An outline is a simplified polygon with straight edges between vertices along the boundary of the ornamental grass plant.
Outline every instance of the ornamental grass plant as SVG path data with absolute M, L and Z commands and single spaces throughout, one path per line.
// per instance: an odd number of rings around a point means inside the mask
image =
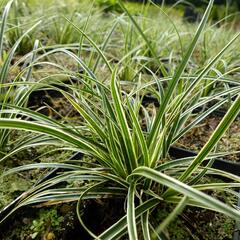
M 86 33 L 87 27 L 81 28 L 69 18 L 65 18 L 67 24 L 80 35 L 80 45 L 73 49 L 63 45 L 57 45 L 42 54 L 43 48 L 36 42 L 33 50 L 30 54 L 31 60 L 26 70 L 29 82 L 23 82 L 18 79 L 9 83 L 5 82 L 6 77 L 2 77 L 1 88 L 5 100 L 1 102 L 0 118 L 1 140 L 1 149 L 7 145 L 6 139 L 10 131 L 21 130 L 29 133 L 28 138 L 21 139 L 13 149 L 2 152 L 1 162 L 7 161 L 9 157 L 27 148 L 45 145 L 62 146 L 75 152 L 80 152 L 87 156 L 91 157 L 92 161 L 77 160 L 48 163 L 32 163 L 7 170 L 1 177 L 33 169 L 62 168 L 59 174 L 29 189 L 16 203 L 14 209 L 2 218 L 1 222 L 23 206 L 42 203 L 51 204 L 61 202 L 77 201 L 77 212 L 80 223 L 94 239 L 119 239 L 124 235 L 128 239 L 136 240 L 141 236 L 145 239 L 161 239 L 167 226 L 189 205 L 222 213 L 239 222 L 240 212 L 235 202 L 231 205 L 207 194 L 205 190 L 213 190 L 219 192 L 230 192 L 234 196 L 239 196 L 240 178 L 235 175 L 212 168 L 211 165 L 216 158 L 228 153 L 215 153 L 214 148 L 240 111 L 239 83 L 228 75 L 228 71 L 216 75 L 210 74 L 229 51 L 240 35 L 236 34 L 226 45 L 199 68 L 191 67 L 191 73 L 187 70 L 206 26 L 214 1 L 210 0 L 204 15 L 191 41 L 184 43 L 180 60 L 171 68 L 171 60 L 168 69 L 156 51 L 157 46 L 148 39 L 147 29 L 143 30 L 138 22 L 120 0 L 119 5 L 125 14 L 116 16 L 116 20 L 100 46 L 93 40 L 90 34 Z M 23 95 L 28 96 L 32 91 L 31 70 L 46 59 L 50 59 L 46 64 L 56 66 L 62 76 L 74 79 L 73 83 L 61 82 L 56 76 L 50 80 L 46 77 L 33 84 L 38 88 L 45 88 L 60 92 L 68 103 L 78 112 L 79 118 L 77 124 L 62 116 L 60 122 L 27 108 L 24 102 L 10 101 L 7 93 L 19 86 Z M 180 138 L 210 114 L 229 101 L 229 95 L 233 99 L 230 107 L 208 141 L 196 156 L 174 160 L 169 156 L 169 149 Z M 125 215 L 98 236 L 85 225 L 81 215 L 83 201 L 87 199 L 101 199 L 104 198 L 121 198 L 126 202 Z M 160 69 L 155 72 L 148 67 L 149 62 L 132 65 L 134 54 L 138 51 L 133 48 L 127 49 L 123 57 L 115 62 L 108 59 L 107 49 L 111 46 L 111 41 L 115 36 L 118 25 L 124 20 L 129 22 L 129 35 L 134 29 L 141 38 L 149 58 Z M 154 230 L 151 221 L 151 213 L 163 202 L 176 205 L 173 210 Z M 52 56 L 62 56 L 75 64 L 78 72 L 50 61 Z M 159 104 L 151 113 L 143 103 L 144 95 L 148 93 L 154 95 Z M 214 180 L 210 183 L 201 183 L 205 176 L 215 176 L 216 174 L 228 178 L 228 182 L 220 183 Z M 235 85 L 227 88 L 221 88 L 208 94 L 203 92 L 214 83 Z M 134 81 L 124 81 L 123 68 L 127 67 L 134 72 Z M 59 187 L 59 183 L 65 183 L 78 180 L 82 186 Z M 83 60 L 83 46 L 89 46 L 91 52 L 87 62 Z M 2 21 L 1 41 L 4 34 L 4 22 L 10 7 L 10 3 L 6 6 Z M 142 71 L 145 67 L 151 75 L 150 81 L 145 80 Z M 195 110 L 205 106 L 214 102 L 209 108 L 196 114 Z M 9 61 L 5 68 L 3 63 L 0 74 L 8 73 Z M 205 168 L 202 164 L 205 159 L 211 159 Z M 106 72 L 106 76 L 101 79 L 100 70 Z M 161 70 L 161 77 L 156 73 Z M 21 36 L 16 44 L 22 40 Z

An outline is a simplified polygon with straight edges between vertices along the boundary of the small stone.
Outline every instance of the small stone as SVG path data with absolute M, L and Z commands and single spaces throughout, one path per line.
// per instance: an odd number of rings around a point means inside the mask
M 27 225 L 31 224 L 31 219 L 29 218 L 23 218 L 22 222 Z
M 44 240 L 55 240 L 55 234 L 53 232 L 49 232 L 44 238 Z

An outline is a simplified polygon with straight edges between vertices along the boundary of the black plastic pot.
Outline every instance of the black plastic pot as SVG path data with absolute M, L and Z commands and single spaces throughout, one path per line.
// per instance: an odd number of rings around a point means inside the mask
M 222 159 L 216 159 L 213 164 L 212 166 L 213 168 L 225 171 L 229 173 L 236 174 L 234 175 L 240 176 L 240 164 L 238 163 Z M 171 156 L 177 159 L 180 158 L 196 156 L 198 154 L 195 152 L 191 151 L 176 147 L 171 147 L 169 152 L 170 156 Z M 207 160 L 203 162 L 203 165 L 208 165 L 206 164 L 210 161 L 208 160 Z

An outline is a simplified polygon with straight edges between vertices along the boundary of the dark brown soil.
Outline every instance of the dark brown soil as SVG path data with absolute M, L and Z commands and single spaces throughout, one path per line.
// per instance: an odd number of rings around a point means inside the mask
M 206 119 L 202 122 L 195 128 L 193 129 L 177 142 L 177 145 L 186 148 L 186 149 L 196 151 L 196 152 L 200 150 L 208 140 L 214 131 L 221 120 L 223 118 L 218 116 L 216 117 L 210 117 Z M 220 141 L 217 147 L 217 151 L 222 152 L 229 152 L 240 151 L 240 121 L 239 119 L 235 121 L 234 121 L 229 129 Z M 236 153 L 238 154 L 231 154 L 226 158 L 229 160 L 236 161 L 240 161 L 240 153 Z

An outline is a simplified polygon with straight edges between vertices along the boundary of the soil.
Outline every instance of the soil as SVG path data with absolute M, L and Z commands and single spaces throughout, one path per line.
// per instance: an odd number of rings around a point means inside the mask
M 190 131 L 186 134 L 177 143 L 178 146 L 183 147 L 189 150 L 192 150 L 198 152 L 204 145 L 207 142 L 211 135 L 214 131 L 219 123 L 221 121 L 222 117 L 217 116 L 215 117 L 210 117 L 201 122 L 198 126 Z M 231 126 L 224 136 L 222 138 L 217 146 L 217 151 L 222 152 L 229 152 L 240 151 L 240 121 L 238 118 L 237 120 L 233 122 Z M 240 161 L 240 153 L 234 153 L 236 154 L 231 154 L 226 157 L 224 157 L 228 160 L 236 161 Z
M 229 240 L 233 239 L 233 233 L 235 230 L 235 222 L 229 218 L 219 213 L 208 210 L 191 207 L 187 207 L 183 212 L 178 218 L 174 220 L 164 232 L 165 238 L 168 240 L 183 240 L 181 239 L 190 240 Z M 155 222 L 155 226 L 158 226 L 158 223 L 162 221 L 174 208 L 174 205 L 167 205 L 164 203 L 158 207 L 158 210 L 153 213 L 153 218 Z
M 40 90 L 33 92 L 30 96 L 28 106 L 28 107 L 33 110 L 37 110 L 41 113 L 45 115 L 58 120 L 62 118 L 62 116 L 66 117 L 71 118 L 77 115 L 77 113 L 71 104 L 65 100 L 63 96 L 60 92 L 53 90 Z
M 30 240 L 34 239 L 39 240 L 61 240 L 78 239 L 91 240 L 92 238 L 80 224 L 76 212 L 76 204 L 64 204 L 53 207 L 38 208 L 36 207 L 28 207 L 20 210 L 6 221 L 1 227 L 0 236 L 0 240 Z M 99 234 L 116 222 L 124 214 L 122 209 L 124 209 L 124 200 L 120 199 L 105 199 L 97 201 L 95 200 L 88 200 L 83 202 L 83 210 L 82 219 L 87 227 L 95 234 Z

